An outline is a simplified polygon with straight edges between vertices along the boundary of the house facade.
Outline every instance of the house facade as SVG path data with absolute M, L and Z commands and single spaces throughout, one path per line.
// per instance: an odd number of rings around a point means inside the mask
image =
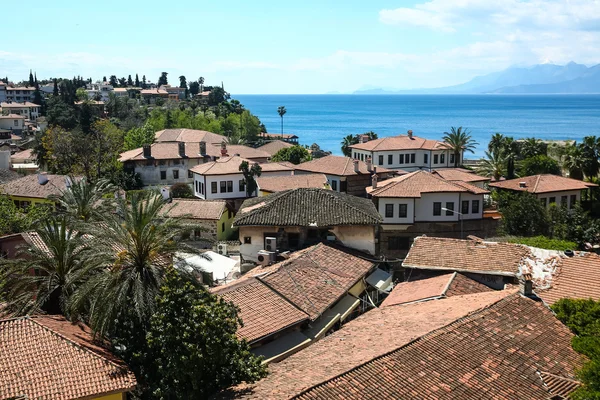
M 598 185 L 560 176 L 548 174 L 544 174 L 490 183 L 489 187 L 496 190 L 517 192 L 529 192 L 536 196 L 542 204 L 548 207 L 552 204 L 556 204 L 570 209 L 574 207 L 577 203 L 581 201 L 581 195 L 583 191 L 598 187 Z
M 368 136 L 364 138 L 365 142 L 350 146 L 352 153 L 352 158 L 363 161 L 366 161 L 370 156 L 374 166 L 383 167 L 389 169 L 411 171 L 422 170 L 431 171 L 435 169 L 448 168 L 453 168 L 456 161 L 457 165 L 461 165 L 463 158 L 463 154 L 459 154 L 459 159 L 455 160 L 455 156 L 449 145 L 444 142 L 426 139 L 414 136 L 412 131 L 409 130 L 407 135 L 402 135 L 372 140 L 368 140 Z
M 34 87 L 22 87 L 6 86 L 6 100 L 14 102 L 29 102 L 33 101 L 35 89 Z
M 237 156 L 224 156 L 216 160 L 199 165 L 190 169 L 190 171 L 193 175 L 193 189 L 196 197 L 207 200 L 224 199 L 242 199 L 247 197 L 246 186 L 244 177 L 239 168 L 241 163 L 245 161 L 252 165 L 253 161 Z M 285 176 L 289 176 L 293 175 L 294 167 L 292 163 L 269 163 L 261 164 L 262 171 L 261 176 L 269 177 L 272 176 L 280 176 L 285 180 Z
M 193 232 L 191 239 L 209 239 L 213 241 L 224 241 L 229 240 L 232 236 L 234 231 L 232 224 L 235 214 L 231 208 L 225 201 L 219 200 L 212 201 L 208 200 L 192 199 L 183 199 L 178 198 L 172 199 L 171 203 L 165 206 L 166 210 L 165 214 L 172 218 L 179 218 L 199 228 Z
M 17 134 L 21 134 L 25 128 L 25 121 L 26 117 L 24 115 L 14 114 L 9 114 L 7 115 L 0 115 L 0 130 L 6 131 L 10 131 L 12 133 Z
M 53 206 L 56 202 L 51 198 L 54 196 L 61 196 L 67 188 L 70 183 L 70 178 L 65 175 L 56 175 L 42 173 L 25 176 L 0 185 L 0 195 L 7 195 L 19 208 L 26 208 L 32 205 L 36 205 L 45 204 Z
M 29 120 L 36 120 L 40 113 L 40 106 L 36 104 L 27 101 L 25 102 L 8 102 L 0 103 L 0 107 L 3 114 L 13 114 L 25 116 L 24 117 Z

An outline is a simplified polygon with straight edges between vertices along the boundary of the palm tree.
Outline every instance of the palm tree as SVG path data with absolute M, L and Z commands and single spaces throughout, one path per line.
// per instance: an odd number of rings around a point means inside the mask
M 358 143 L 358 137 L 355 135 L 350 135 L 352 134 L 345 136 L 341 143 L 341 149 L 343 153 L 346 157 L 351 157 L 351 151 L 352 151 L 350 146 L 354 145 Z
M 477 173 L 484 176 L 491 177 L 496 181 L 500 180 L 500 179 L 505 173 L 506 161 L 506 157 L 502 151 L 497 150 L 492 152 L 485 151 L 486 159 L 482 159 L 482 163 L 477 170 Z
M 547 147 L 544 142 L 534 137 L 525 139 L 521 143 L 521 158 L 528 158 L 539 155 L 547 155 Z
M 500 133 L 496 132 L 492 136 L 488 145 L 488 151 L 489 153 L 493 153 L 495 151 L 499 151 L 503 148 L 505 139 L 506 139 L 504 135 Z
M 285 106 L 279 106 L 278 109 L 278 113 L 281 118 L 281 134 L 283 137 L 283 117 L 287 112 Z
M 40 223 L 39 227 L 29 235 L 37 235 L 36 245 L 22 247 L 17 253 L 17 258 L 3 261 L 0 265 L 0 281 L 4 282 L 8 310 L 16 315 L 23 315 L 42 311 L 52 314 L 59 314 L 68 315 L 67 305 L 71 296 L 84 281 L 87 275 L 85 265 L 83 240 L 80 234 L 68 228 L 68 216 L 51 216 Z
M 501 151 L 506 159 L 506 179 L 512 179 L 516 177 L 516 167 L 517 159 L 519 156 L 519 146 L 518 142 L 511 137 L 505 137 L 503 147 Z
M 458 167 L 460 159 L 465 150 L 474 153 L 475 146 L 479 144 L 471 137 L 470 131 L 461 127 L 456 128 L 451 126 L 451 133 L 444 132 L 443 140 L 449 145 L 454 154 L 454 168 Z
M 365 132 L 364 135 L 366 135 L 369 139 L 370 140 L 374 140 L 378 139 L 378 134 L 372 131 L 368 131 L 370 132 Z
M 90 184 L 87 180 L 68 177 L 67 179 L 69 183 L 70 187 L 66 190 L 62 192 L 61 196 L 52 196 L 52 198 L 57 204 L 62 212 L 71 217 L 76 221 L 87 222 L 101 220 L 104 213 L 109 208 L 110 199 L 105 199 L 104 196 L 115 191 L 115 187 L 107 180 L 102 179 Z
M 600 170 L 599 155 L 600 157 L 600 140 L 594 136 L 586 136 L 580 145 L 582 156 L 584 160 L 584 164 L 583 171 L 585 175 L 588 179 L 590 178 L 597 177 Z
M 177 252 L 198 253 L 177 239 L 183 236 L 194 228 L 172 218 L 165 218 L 165 203 L 161 195 L 155 192 L 145 192 L 132 195 L 129 203 L 124 199 L 118 199 L 118 208 L 120 212 L 106 216 L 103 223 L 93 227 L 94 240 L 89 243 L 89 253 L 85 262 L 95 271 L 84 285 L 74 293 L 71 308 L 72 313 L 84 313 L 88 316 L 90 325 L 98 333 L 103 335 L 111 331 L 118 317 L 128 314 L 140 322 L 146 321 L 154 310 L 156 297 L 162 284 L 166 269 L 171 263 Z
M 565 146 L 565 151 L 563 157 L 563 168 L 569 172 L 569 177 L 575 179 L 583 180 L 584 176 L 585 160 L 583 156 L 581 147 L 574 143 L 569 145 Z
M 203 91 L 203 85 L 205 81 L 205 78 L 203 77 L 199 77 L 198 82 L 200 86 L 200 93 L 204 92 Z

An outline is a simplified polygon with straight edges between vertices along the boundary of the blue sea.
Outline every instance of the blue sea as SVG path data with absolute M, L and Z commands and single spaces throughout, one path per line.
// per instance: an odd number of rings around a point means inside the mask
M 403 134 L 411 128 L 415 135 L 430 139 L 441 139 L 445 131 L 449 131 L 451 126 L 463 126 L 470 130 L 473 138 L 479 143 L 474 154 L 467 154 L 465 158 L 478 158 L 483 156 L 491 135 L 497 132 L 517 138 L 533 137 L 550 140 L 578 140 L 588 135 L 600 136 L 600 95 L 371 95 L 233 95 L 264 123 L 270 133 L 281 133 L 280 117 L 277 112 L 278 106 L 286 106 L 287 112 L 284 117 L 284 132 L 298 135 L 302 144 L 309 145 L 315 143 L 335 154 L 341 154 L 340 143 L 344 136 L 373 130 L 381 137 Z

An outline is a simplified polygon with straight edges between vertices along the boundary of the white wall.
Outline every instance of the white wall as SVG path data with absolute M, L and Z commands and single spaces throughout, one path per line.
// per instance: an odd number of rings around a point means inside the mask
M 240 190 L 239 181 L 244 179 L 243 173 L 238 174 L 220 175 L 208 175 L 206 176 L 198 174 L 194 174 L 194 183 L 193 187 L 196 198 L 197 197 L 208 200 L 221 199 L 227 199 L 246 198 L 246 190 Z M 268 171 L 262 172 L 261 176 L 291 176 L 293 171 L 275 171 L 271 172 Z M 221 187 L 220 182 L 233 181 L 233 191 L 221 193 Z M 196 181 L 205 183 L 205 194 L 199 193 L 196 189 Z M 217 189 L 217 193 L 212 193 L 212 183 L 216 181 Z
M 380 198 L 378 204 L 379 202 L 379 212 L 383 219 L 383 223 L 390 224 L 410 224 L 414 223 L 414 214 L 415 202 L 420 199 L 408 198 Z M 407 218 L 399 218 L 399 204 L 407 204 Z M 394 211 L 394 215 L 391 219 L 386 217 L 385 209 L 387 204 L 392 204 Z
M 352 150 L 352 158 L 356 158 L 364 161 L 371 155 L 374 166 L 380 166 L 389 169 L 402 169 L 410 172 L 421 169 L 428 170 L 439 168 L 451 168 L 455 166 L 450 163 L 450 151 L 446 150 L 441 151 L 419 150 L 376 151 L 372 152 L 363 150 Z M 434 165 L 434 155 L 438 154 L 438 163 Z M 411 154 L 415 154 L 415 163 L 410 162 L 411 158 Z M 400 154 L 404 154 L 404 162 L 400 164 Z M 442 164 L 440 154 L 444 154 L 444 161 Z M 383 156 L 383 163 L 380 163 L 379 156 Z M 392 163 L 388 163 L 390 154 L 392 157 Z M 425 154 L 427 154 L 427 162 L 425 162 Z
M 469 193 L 464 193 L 460 195 L 461 203 L 457 211 L 462 213 L 462 201 L 469 201 L 469 214 L 464 214 L 461 218 L 465 220 L 479 219 L 483 218 L 483 202 L 484 198 L 483 195 L 477 195 Z M 472 213 L 473 207 L 473 201 L 479 201 L 479 208 L 477 213 Z
M 371 254 L 375 255 L 375 226 L 335 226 L 331 231 L 344 246 Z
M 13 118 L 0 118 L 0 129 L 9 130 L 20 130 L 24 129 L 24 120 L 21 118 L 11 119 Z M 17 125 L 15 125 L 14 121 L 17 121 Z
M 144 186 L 161 185 L 172 185 L 176 183 L 182 183 L 193 184 L 193 178 L 188 178 L 188 173 L 189 169 L 203 162 L 199 159 L 180 159 L 179 164 L 175 164 L 174 160 L 156 160 L 152 166 L 145 166 L 146 161 L 136 161 L 135 168 L 135 172 L 140 174 Z M 173 171 L 175 170 L 179 171 L 179 179 L 173 179 Z M 166 179 L 161 179 L 161 171 L 166 171 Z M 164 165 L 159 165 L 160 161 L 164 162 Z
M 459 195 L 458 193 L 423 193 L 421 198 L 416 201 L 415 206 L 415 222 L 434 222 L 455 221 L 459 220 L 459 215 L 455 213 L 451 213 L 451 215 L 446 215 L 446 211 L 442 210 L 440 216 L 433 216 L 433 206 L 434 202 L 441 202 L 441 207 L 445 208 L 447 202 L 454 202 L 454 210 L 460 212 Z
M 545 199 L 546 205 L 548 208 L 550 205 L 550 197 L 554 197 L 558 207 L 561 203 L 561 196 L 567 196 L 567 204 L 570 209 L 576 204 L 572 204 L 571 200 L 571 196 L 574 195 L 576 196 L 576 202 L 579 202 L 581 199 L 581 193 L 580 189 L 575 191 L 567 191 L 547 193 L 536 195 L 539 200 Z

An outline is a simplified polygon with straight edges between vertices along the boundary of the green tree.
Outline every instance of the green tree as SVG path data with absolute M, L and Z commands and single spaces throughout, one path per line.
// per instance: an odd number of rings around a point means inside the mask
M 29 85 L 30 87 L 34 87 L 35 85 L 33 74 L 31 70 L 30 69 L 29 80 Z
M 35 231 L 44 246 L 27 246 L 19 250 L 16 259 L 2 261 L 0 265 L 0 281 L 4 282 L 8 310 L 15 315 L 22 315 L 36 313 L 42 311 L 52 314 L 59 314 L 68 315 L 67 305 L 72 295 L 86 277 L 84 265 L 84 248 L 82 240 L 79 234 L 68 227 L 68 221 L 67 217 L 48 216 L 42 221 Z
M 370 140 L 374 140 L 378 139 L 378 134 L 372 131 L 367 131 L 369 132 L 366 132 L 362 135 L 366 135 L 369 139 Z
M 170 191 L 172 199 L 173 198 L 194 198 L 194 194 L 189 184 L 183 183 L 175 183 L 175 184 L 171 186 Z
M 127 79 L 124 77 L 120 78 L 119 77 L 118 83 L 119 81 L 119 86 L 125 88 L 123 87 L 127 87 Z
M 290 147 L 281 149 L 277 153 L 273 155 L 271 161 L 277 162 L 281 162 L 285 161 L 290 162 L 294 164 L 299 164 L 303 162 L 310 161 L 311 157 L 307 149 L 298 145 Z
M 490 177 L 497 181 L 501 179 L 501 177 L 505 175 L 506 171 L 506 158 L 501 150 L 495 149 L 491 152 L 487 151 L 485 152 L 486 158 L 482 159 L 482 163 L 477 169 L 477 173 L 483 176 Z
M 488 145 L 488 152 L 491 154 L 502 151 L 502 150 L 504 146 L 505 136 L 502 134 L 497 132 L 492 135 L 492 137 Z
M 568 397 L 577 400 L 600 399 L 600 302 L 589 299 L 568 299 L 564 298 L 552 305 L 552 310 L 556 313 L 556 317 L 568 327 L 576 336 L 572 340 L 572 346 L 574 350 L 588 357 L 589 361 L 577 372 L 577 377 L 584 384 Z
M 84 101 L 89 100 L 87 91 L 83 88 L 78 88 L 76 92 L 76 96 L 78 101 Z
M 218 105 L 228 100 L 230 97 L 229 93 L 225 92 L 223 88 L 219 87 L 214 87 L 210 92 L 208 96 L 208 105 L 213 107 Z
M 200 92 L 204 91 L 203 90 L 203 86 L 205 81 L 205 78 L 203 77 L 199 77 L 198 82 L 198 83 L 200 86 Z
M 524 159 L 520 164 L 520 176 L 528 176 L 540 174 L 546 174 L 561 175 L 561 169 L 557 161 L 545 155 L 537 155 Z
M 505 137 L 504 143 L 502 152 L 506 159 L 506 179 L 514 179 L 516 176 L 517 160 L 519 157 L 519 146 L 518 142 L 511 137 Z
M 174 268 L 169 268 L 157 301 L 156 311 L 152 316 L 146 337 L 147 343 L 146 359 L 149 365 L 142 381 L 149 385 L 149 390 L 155 398 L 174 399 L 208 398 L 219 391 L 242 382 L 254 382 L 266 376 L 266 366 L 261 364 L 261 358 L 253 355 L 247 342 L 238 340 L 235 333 L 242 322 L 234 305 L 210 293 L 201 285 L 181 276 Z
M 600 169 L 600 164 L 599 160 L 600 152 L 600 139 L 594 136 L 586 136 L 580 145 L 582 156 L 584 160 L 583 172 L 587 178 L 597 177 Z
M 53 196 L 51 197 L 59 207 L 60 212 L 66 215 L 76 224 L 82 222 L 101 221 L 106 213 L 114 211 L 111 205 L 110 198 L 105 198 L 105 195 L 112 194 L 116 189 L 108 180 L 100 179 L 93 183 L 91 183 L 84 179 L 79 179 L 72 177 L 68 177 L 70 187 L 62 192 L 61 196 Z
M 522 141 L 520 145 L 520 156 L 524 159 L 533 157 L 541 155 L 543 156 L 547 156 L 547 151 L 548 149 L 547 144 L 540 140 L 533 137 L 532 138 L 528 138 Z
M 341 145 L 341 149 L 343 154 L 347 157 L 351 157 L 352 150 L 350 146 L 357 144 L 359 140 L 357 135 L 348 135 L 342 140 Z
M 151 125 L 147 122 L 141 127 L 133 128 L 126 133 L 124 137 L 124 146 L 125 150 L 131 150 L 136 149 L 142 147 L 147 144 L 153 144 L 155 137 L 155 131 Z
M 255 178 L 261 176 L 262 170 L 261 166 L 257 163 L 253 163 L 250 167 L 249 161 L 243 161 L 239 167 L 239 171 L 243 172 L 244 179 L 244 183 L 246 191 L 246 196 L 251 197 L 255 195 L 258 187 Z
M 163 85 L 167 85 L 168 84 L 168 80 L 167 77 L 168 73 L 166 72 L 162 72 L 160 77 L 159 77 L 157 85 L 159 86 L 159 87 Z
M 283 125 L 283 118 L 287 111 L 285 107 L 286 106 L 279 106 L 277 112 L 281 119 L 281 134 L 282 136 L 284 132 Z
M 46 219 L 51 213 L 51 209 L 45 205 L 35 205 L 29 206 L 26 210 L 18 208 L 12 200 L 8 196 L 0 195 L 0 236 L 28 231 L 34 228 L 38 221 Z
M 179 76 L 180 84 L 180 86 L 178 87 L 186 89 L 186 97 L 187 99 L 187 95 L 188 87 L 186 77 L 184 75 L 180 75 L 182 76 Z
M 53 97 L 58 97 L 59 95 L 58 83 L 56 78 L 54 78 L 53 83 L 54 84 L 53 91 Z
M 118 87 L 118 81 L 116 76 L 115 75 L 111 75 L 109 79 L 109 84 L 114 87 Z
M 189 91 L 192 96 L 196 96 L 199 92 L 200 90 L 200 86 L 198 82 L 191 82 L 189 85 Z
M 563 168 L 569 172 L 569 177 L 575 179 L 583 180 L 584 176 L 584 172 L 586 161 L 583 154 L 582 148 L 574 143 L 572 144 L 568 144 L 565 148 L 565 152 L 563 158 Z
M 449 145 L 450 149 L 454 155 L 454 167 L 457 168 L 462 159 L 461 155 L 466 151 L 473 153 L 475 148 L 478 144 L 472 137 L 470 131 L 461 127 L 456 128 L 452 127 L 450 132 L 444 132 L 443 140 Z
M 131 76 L 132 75 L 128 75 L 127 83 L 127 87 L 128 86 L 130 87 L 133 86 L 133 80 Z
M 140 86 L 140 81 L 137 73 L 136 72 L 135 79 L 135 87 L 139 88 Z
M 143 75 L 142 82 L 142 89 L 146 89 L 147 88 L 146 79 L 145 75 Z
M 499 195 L 505 198 L 498 201 L 502 215 L 502 228 L 506 234 L 520 236 L 532 236 L 545 235 L 548 231 L 548 216 L 545 208 L 535 195 L 525 192 L 514 194 L 507 192 L 499 192 Z
M 77 114 L 73 106 L 69 105 L 59 96 L 52 96 L 47 103 L 47 118 L 49 126 L 58 126 L 67 129 L 73 129 L 78 123 Z

